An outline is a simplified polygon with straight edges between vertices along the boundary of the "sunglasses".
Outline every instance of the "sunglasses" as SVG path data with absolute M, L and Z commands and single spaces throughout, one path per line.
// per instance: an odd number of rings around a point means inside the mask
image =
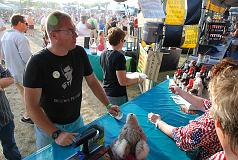
M 20 22 L 23 23 L 27 26 L 28 26 L 28 23 L 26 22 Z

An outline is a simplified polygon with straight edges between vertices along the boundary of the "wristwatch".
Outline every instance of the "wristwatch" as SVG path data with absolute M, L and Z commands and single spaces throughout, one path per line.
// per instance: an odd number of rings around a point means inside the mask
M 57 130 L 53 132 L 51 136 L 54 140 L 58 138 L 58 137 L 62 131 L 61 130 Z

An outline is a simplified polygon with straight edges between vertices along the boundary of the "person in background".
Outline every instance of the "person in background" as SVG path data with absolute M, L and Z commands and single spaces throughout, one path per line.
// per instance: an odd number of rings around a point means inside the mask
M 99 37 L 98 35 L 99 41 L 98 39 L 99 43 L 98 45 L 97 48 L 99 51 L 103 51 L 105 49 L 104 38 L 104 32 L 103 31 L 99 31 Z
M 25 97 L 26 105 L 29 115 L 35 123 L 36 142 L 37 150 L 55 141 L 58 145 L 65 146 L 71 145 L 75 136 L 80 128 L 84 125 L 80 110 L 81 109 L 82 93 L 82 82 L 84 78 L 96 97 L 103 103 L 111 114 L 115 116 L 119 113 L 119 107 L 114 105 L 110 104 L 103 89 L 95 77 L 86 52 L 82 47 L 76 45 L 76 40 L 77 36 L 75 26 L 72 21 L 70 16 L 67 13 L 56 11 L 47 16 L 46 27 L 46 31 L 50 42 L 47 47 L 32 56 L 31 57 L 26 67 L 24 77 Z
M 28 28 L 28 33 L 30 36 L 34 36 L 34 19 L 32 15 L 32 13 L 28 13 L 30 14 L 28 15 L 26 20 L 28 24 L 29 30 Z
M 89 44 L 90 40 L 90 34 L 91 30 L 90 32 L 91 25 L 88 23 L 87 22 L 87 16 L 83 16 L 82 14 L 80 22 L 78 23 L 76 27 L 79 35 L 80 36 L 84 37 L 84 48 L 90 49 L 88 48 L 90 48 Z
M 122 18 L 121 22 L 119 23 L 122 25 L 122 29 L 125 33 L 127 36 L 128 31 L 129 21 L 126 15 L 125 14 Z
M 231 35 L 233 38 L 231 46 L 231 52 L 233 52 L 238 51 L 238 23 L 236 23 L 234 27 L 234 31 L 230 33 L 232 34 Z
M 2 52 L 1 49 L 2 51 L 1 46 L 1 39 L 6 29 L 4 21 L 0 16 L 0 63 L 1 61 L 3 57 L 2 58 L 3 54 L 2 56 Z
M 125 33 L 119 28 L 115 27 L 114 27 L 109 30 L 108 37 L 109 42 L 112 47 L 113 50 L 107 50 L 101 54 L 100 59 L 100 63 L 102 67 L 104 75 L 103 76 L 103 87 L 105 91 L 110 102 L 114 104 L 121 105 L 127 102 L 128 100 L 126 88 L 126 86 L 134 84 L 143 82 L 143 78 L 140 78 L 139 73 L 135 72 L 136 73 L 127 73 L 126 70 L 126 61 L 125 56 L 119 51 L 121 51 L 124 44 Z
M 130 35 L 133 36 L 134 36 L 134 17 L 132 16 L 131 15 L 129 24 L 130 28 Z
M 136 17 L 134 17 L 134 36 L 137 37 L 138 33 L 138 18 Z
M 2 46 L 3 55 L 6 65 L 6 66 L 14 78 L 15 84 L 18 89 L 19 90 L 22 97 L 23 104 L 25 107 L 25 102 L 23 97 L 24 95 L 23 80 L 23 76 L 26 64 L 32 54 L 31 52 L 30 45 L 28 40 L 24 34 L 27 31 L 28 27 L 26 20 L 22 15 L 16 14 L 11 17 L 11 21 L 12 29 L 9 30 L 5 32 L 1 40 Z M 26 123 L 33 124 L 32 120 L 29 117 L 26 111 L 21 119 L 22 122 Z
M 91 26 L 90 30 L 91 28 L 90 35 L 90 42 L 91 40 L 90 44 L 91 44 L 95 41 L 97 40 L 97 29 L 98 31 L 97 25 L 98 25 L 97 21 L 94 17 L 94 15 L 95 14 L 91 13 L 91 16 L 88 20 L 88 22 Z
M 21 160 L 21 155 L 16 144 L 14 136 L 14 129 L 15 127 L 13 119 L 14 118 L 10 108 L 10 105 L 5 93 L 4 89 L 9 86 L 14 82 L 14 80 L 11 76 L 10 72 L 6 69 L 3 68 L 1 64 L 0 65 L 0 140 L 2 145 L 3 151 L 3 153 L 6 159 L 11 160 Z
M 45 14 L 44 14 L 41 19 L 40 21 L 41 31 L 44 32 L 45 32 L 45 22 L 46 18 Z
M 106 21 L 103 15 L 102 15 L 99 20 L 98 27 L 99 25 L 99 31 L 104 31 L 105 29 L 105 23 Z
M 194 120 L 190 121 L 188 125 L 179 127 L 175 127 L 168 124 L 161 119 L 160 115 L 151 113 L 148 117 L 150 121 L 154 124 L 162 131 L 174 140 L 178 146 L 182 149 L 186 151 L 193 151 L 195 155 L 193 155 L 195 159 L 206 159 L 218 152 L 222 150 L 222 148 L 218 138 L 216 134 L 215 126 L 215 122 L 209 112 L 210 107 L 211 109 L 211 104 L 209 100 L 192 95 L 184 91 L 180 88 L 178 86 L 172 85 L 170 88 L 172 92 L 177 94 L 183 98 L 191 104 L 192 104 L 194 110 L 198 110 L 205 111 L 205 113 L 199 117 Z M 237 64 L 236 62 L 229 59 L 223 59 L 219 64 L 215 65 L 212 69 L 212 78 L 220 73 L 227 68 L 231 67 Z
M 209 89 L 211 100 L 213 106 L 210 110 L 211 115 L 215 121 L 215 127 L 217 135 L 220 141 L 223 148 L 223 151 L 217 153 L 208 159 L 211 160 L 238 160 L 238 115 L 237 117 L 238 109 L 238 65 L 234 64 L 233 66 L 228 67 L 221 72 L 216 78 L 213 78 L 209 84 Z

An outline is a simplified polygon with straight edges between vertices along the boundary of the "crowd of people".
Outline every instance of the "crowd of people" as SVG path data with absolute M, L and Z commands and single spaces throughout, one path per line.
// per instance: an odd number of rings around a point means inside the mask
M 83 77 L 96 97 L 108 110 L 111 115 L 117 116 L 120 111 L 120 105 L 128 101 L 126 86 L 143 82 L 143 80 L 138 72 L 130 73 L 126 73 L 126 61 L 124 56 L 121 51 L 125 43 L 126 37 L 129 33 L 134 34 L 138 22 L 136 17 L 129 17 L 133 23 L 133 27 L 127 16 L 122 16 L 120 21 L 115 16 L 107 17 L 100 16 L 98 20 L 93 13 L 88 17 L 84 15 L 80 15 L 80 20 L 77 24 L 69 14 L 59 11 L 55 11 L 46 16 L 42 17 L 42 24 L 41 28 L 47 37 L 45 37 L 46 43 L 44 48 L 35 54 L 32 54 L 28 40 L 24 34 L 30 26 L 34 30 L 34 24 L 28 22 L 34 19 L 27 18 L 19 14 L 14 14 L 10 19 L 12 28 L 7 31 L 4 25 L 4 21 L 0 21 L 1 48 L 1 58 L 4 59 L 6 68 L 0 64 L 0 138 L 3 148 L 3 153 L 7 159 L 13 160 L 17 160 L 22 158 L 15 142 L 14 135 L 14 128 L 13 115 L 10 109 L 9 103 L 5 95 L 4 89 L 14 82 L 21 94 L 25 112 L 20 121 L 27 123 L 34 124 L 35 128 L 36 142 L 37 150 L 55 141 L 59 146 L 67 146 L 73 143 L 73 139 L 77 134 L 77 130 L 84 125 L 80 110 L 82 98 L 82 85 Z M 212 68 L 212 77 L 209 87 L 210 99 L 206 99 L 192 95 L 182 90 L 177 85 L 170 85 L 169 87 L 173 93 L 178 94 L 193 105 L 196 109 L 205 112 L 201 116 L 189 122 L 186 126 L 176 127 L 168 124 L 162 120 L 158 114 L 154 113 L 148 115 L 149 120 L 159 128 L 163 132 L 174 140 L 178 147 L 186 151 L 191 151 L 193 158 L 197 159 L 232 160 L 238 159 L 238 136 L 237 131 L 238 121 L 237 117 L 238 105 L 238 63 L 229 59 L 225 59 Z M 101 86 L 94 74 L 90 63 L 84 48 L 90 48 L 90 43 L 94 43 L 98 38 L 102 52 L 100 60 L 104 75 L 103 82 L 103 86 Z M 84 36 L 84 47 L 76 45 L 76 40 L 78 36 Z M 106 36 L 112 49 L 106 49 L 104 36 Z
M 72 143 L 78 129 L 84 125 L 82 117 L 80 113 L 80 109 L 82 97 L 82 82 L 83 77 L 95 95 L 105 106 L 111 115 L 116 116 L 120 110 L 118 104 L 109 98 L 94 75 L 93 71 L 86 53 L 82 47 L 76 45 L 76 39 L 81 31 L 76 29 L 75 24 L 69 14 L 63 12 L 55 11 L 48 15 L 45 19 L 44 25 L 42 29 L 47 35 L 45 47 L 36 54 L 32 54 L 29 42 L 26 36 L 27 30 L 34 29 L 33 19 L 30 15 L 26 17 L 19 14 L 12 15 L 10 19 L 11 29 L 7 30 L 3 21 L 1 21 L 0 27 L 2 35 L 1 40 L 1 60 L 3 60 L 5 68 L 1 67 L 1 79 L 0 83 L 1 89 L 1 103 L 2 104 L 0 115 L 1 119 L 0 132 L 0 138 L 3 148 L 3 153 L 7 159 L 12 159 L 16 160 L 22 158 L 15 142 L 14 133 L 14 128 L 13 115 L 10 108 L 9 103 L 4 93 L 4 88 L 14 83 L 21 93 L 25 112 L 21 120 L 23 123 L 35 124 L 36 144 L 38 150 L 54 141 L 59 145 L 66 146 Z M 87 43 L 96 39 L 98 23 L 91 13 L 91 18 L 89 19 L 85 16 L 81 16 L 82 24 L 87 24 L 85 29 L 90 31 L 88 36 Z M 137 72 L 132 78 L 125 77 L 126 73 L 125 68 L 125 57 L 123 56 L 120 63 L 121 68 L 115 68 L 114 72 L 118 71 L 121 72 L 119 77 L 127 78 L 123 81 L 123 91 L 126 85 L 132 84 L 125 81 L 132 79 L 133 83 L 142 82 Z M 121 39 L 116 39 L 114 50 L 121 50 L 124 43 L 125 33 L 117 27 L 121 34 Z M 102 30 L 99 35 L 101 44 L 104 44 L 104 35 Z M 48 66 L 44 65 L 46 61 L 50 62 Z M 112 42 L 118 37 L 112 37 Z M 119 41 L 120 47 L 116 47 Z M 117 76 L 114 80 L 117 81 Z

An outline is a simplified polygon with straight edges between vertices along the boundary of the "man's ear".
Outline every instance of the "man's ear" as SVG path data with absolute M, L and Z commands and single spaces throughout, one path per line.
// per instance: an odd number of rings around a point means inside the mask
M 55 32 L 51 32 L 49 35 L 49 37 L 55 39 L 56 37 L 56 33 Z

